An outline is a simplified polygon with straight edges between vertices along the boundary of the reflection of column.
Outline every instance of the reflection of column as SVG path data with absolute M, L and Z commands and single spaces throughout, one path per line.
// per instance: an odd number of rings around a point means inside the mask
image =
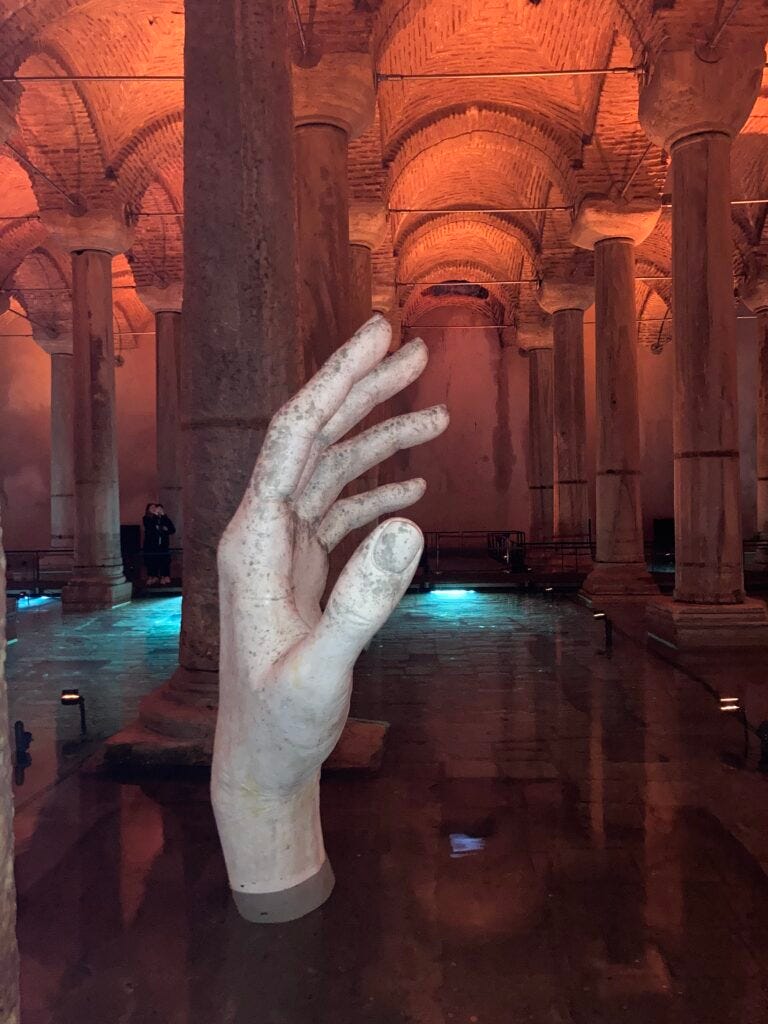
M 655 226 L 661 210 L 657 202 L 617 204 L 600 198 L 583 201 L 571 234 L 573 243 L 585 249 L 595 249 L 596 386 L 597 398 L 596 549 L 596 561 L 582 588 L 587 597 L 647 595 L 658 591 L 646 567 L 643 540 L 640 482 L 640 433 L 637 364 L 637 332 L 635 298 L 635 246 L 646 239 Z
M 181 311 L 182 287 L 179 283 L 165 288 L 144 288 L 139 291 L 139 297 L 155 316 L 156 356 L 156 444 L 158 479 L 158 498 L 176 527 L 172 546 L 182 547 L 182 523 L 179 400 L 180 364 L 182 333 L 182 316 Z
M 374 106 L 373 78 L 370 57 L 366 54 L 328 54 L 313 68 L 293 68 L 297 179 L 298 239 L 301 327 L 306 377 L 310 376 L 349 335 L 351 324 L 350 296 L 349 209 L 347 162 L 349 140 L 360 134 L 372 118 Z
M 72 337 L 70 332 L 50 339 L 45 332 L 37 331 L 33 340 L 51 356 L 50 451 L 50 513 L 51 525 L 50 544 L 52 549 L 72 550 L 74 546 L 74 524 L 75 508 L 74 485 L 74 414 Z
M 586 424 L 584 367 L 583 313 L 593 302 L 592 283 L 548 280 L 543 283 L 538 296 L 539 305 L 552 314 L 553 345 L 554 494 L 554 527 L 556 539 L 585 539 L 589 531 L 589 487 L 586 468 Z
M 672 198 L 673 310 L 676 379 L 674 413 L 676 573 L 674 599 L 660 599 L 650 605 L 651 631 L 676 646 L 748 645 L 768 642 L 768 616 L 764 603 L 745 599 L 743 585 L 736 359 L 736 323 L 732 281 L 732 246 L 730 161 L 731 135 L 737 133 L 749 114 L 760 85 L 764 55 L 760 38 L 728 31 L 706 61 L 691 50 L 664 50 L 657 56 L 640 101 L 641 124 L 652 139 L 672 154 Z
M 749 281 L 741 290 L 741 297 L 755 314 L 757 325 L 758 359 L 756 440 L 757 444 L 756 482 L 757 498 L 757 534 L 760 542 L 756 554 L 756 563 L 761 567 L 768 567 L 768 275 Z

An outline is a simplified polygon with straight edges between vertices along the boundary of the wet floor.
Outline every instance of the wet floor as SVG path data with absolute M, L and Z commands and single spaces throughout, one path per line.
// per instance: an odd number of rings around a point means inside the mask
M 384 767 L 376 777 L 330 777 L 322 784 L 325 834 L 338 885 L 327 905 L 303 920 L 278 927 L 242 923 L 230 903 L 204 781 L 180 779 L 126 784 L 76 772 L 29 798 L 19 814 L 18 872 L 24 1023 L 163 1024 L 475 1024 L 599 1024 L 603 1022 L 761 1024 L 768 1019 L 768 779 L 730 766 L 743 754 L 741 728 L 698 683 L 619 636 L 611 660 L 600 654 L 602 631 L 586 611 L 570 604 L 510 594 L 409 595 L 364 657 L 357 673 L 354 711 L 392 722 Z M 145 632 L 151 637 L 153 606 L 145 605 Z M 149 639 L 145 651 L 158 669 L 157 646 Z M 98 616 L 85 631 L 99 636 Z

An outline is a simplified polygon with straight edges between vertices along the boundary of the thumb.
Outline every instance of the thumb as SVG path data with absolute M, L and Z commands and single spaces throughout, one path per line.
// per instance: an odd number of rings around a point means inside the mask
M 304 654 L 305 664 L 314 666 L 315 679 L 322 675 L 331 683 L 337 674 L 348 672 L 365 646 L 386 621 L 404 594 L 415 573 L 424 544 L 424 538 L 419 528 L 412 521 L 402 518 L 391 518 L 379 525 L 357 549 L 341 574 L 328 600 L 324 614 L 312 634 L 307 638 Z

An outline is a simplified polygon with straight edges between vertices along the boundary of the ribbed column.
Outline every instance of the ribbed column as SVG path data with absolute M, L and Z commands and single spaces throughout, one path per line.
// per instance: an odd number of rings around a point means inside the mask
M 92 201 L 81 197 L 77 216 L 69 208 L 46 210 L 42 216 L 52 238 L 72 256 L 72 342 L 74 473 L 75 512 L 74 525 L 74 567 L 72 579 L 61 592 L 64 611 L 93 611 L 129 601 L 132 589 L 123 572 L 120 538 L 120 507 L 115 396 L 115 360 L 113 330 L 112 260 L 115 255 L 125 252 L 131 245 L 132 235 L 115 187 Z
M 534 542 L 551 541 L 553 533 L 553 436 L 552 363 L 552 348 L 534 348 L 529 351 L 529 398 L 528 469 L 530 512 L 530 540 Z
M 585 249 L 594 249 L 597 430 L 596 489 L 596 558 L 582 589 L 586 597 L 628 597 L 653 594 L 658 591 L 646 567 L 643 541 L 640 476 L 640 438 L 635 291 L 635 246 L 649 235 L 657 223 L 660 211 L 658 202 L 637 202 L 591 199 L 581 204 L 572 232 L 572 242 Z
M 740 645 L 768 642 L 768 616 L 762 602 L 744 602 L 736 359 L 736 314 L 733 296 L 730 158 L 732 133 L 737 132 L 749 113 L 761 80 L 764 56 L 761 42 L 748 36 L 726 36 L 714 60 L 706 61 L 695 51 L 670 51 L 659 56 L 641 99 L 641 119 L 647 132 L 666 146 L 672 158 L 672 201 L 673 317 L 675 360 L 674 436 L 676 568 L 674 602 L 653 606 L 651 630 L 664 637 L 670 632 L 675 646 Z
M 159 310 L 155 315 L 156 339 L 156 399 L 158 498 L 176 527 L 173 543 L 177 548 L 183 545 L 183 527 L 182 498 L 180 455 L 180 414 L 179 410 L 180 368 L 182 329 L 182 313 L 175 310 Z
M 74 408 L 73 345 L 71 331 L 53 332 L 35 329 L 33 335 L 35 342 L 50 355 L 51 380 L 50 401 L 50 543 L 52 549 L 72 551 L 74 547 L 75 509 L 74 458 Z
M 590 280 L 546 276 L 536 296 L 540 306 L 552 315 L 554 467 L 554 534 L 556 540 L 586 540 L 589 534 L 589 485 L 586 466 L 586 422 L 583 313 L 593 302 L 593 286 Z
M 120 518 L 115 401 L 115 377 L 112 292 L 112 255 L 106 251 L 85 250 L 72 253 L 75 516 L 73 577 L 61 592 L 64 611 L 87 611 L 110 607 L 130 599 L 132 586 L 124 578 L 120 541 Z
M 52 353 L 51 358 L 51 457 L 50 472 L 51 490 L 50 503 L 51 525 L 51 547 L 72 550 L 74 546 L 74 523 L 75 511 L 74 478 L 74 424 L 73 357 L 71 353 Z

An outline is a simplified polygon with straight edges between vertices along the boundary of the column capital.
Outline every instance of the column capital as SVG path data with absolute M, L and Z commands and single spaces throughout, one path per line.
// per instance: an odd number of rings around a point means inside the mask
M 640 93 L 639 118 L 644 131 L 653 142 L 669 151 L 676 142 L 689 136 L 704 133 L 718 133 L 735 136 L 745 124 L 759 93 L 765 59 L 765 40 L 760 34 L 728 30 L 713 51 L 703 46 L 680 45 L 669 40 L 656 56 L 649 75 Z
M 58 355 L 73 355 L 73 337 L 71 329 L 67 330 L 48 330 L 35 327 L 32 336 L 35 343 L 51 356 Z
M 42 221 L 56 244 L 66 251 L 71 252 L 90 250 L 108 252 L 112 257 L 125 252 L 131 247 L 133 239 L 133 228 L 124 205 L 116 203 L 110 205 L 91 208 L 83 201 L 77 210 L 49 210 L 42 214 Z
M 172 281 L 164 286 L 139 286 L 136 291 L 139 299 L 153 315 L 162 312 L 170 312 L 181 313 L 182 309 L 183 285 L 181 281 Z
M 543 310 L 551 314 L 564 310 L 573 309 L 584 311 L 594 303 L 594 286 L 593 281 L 579 278 L 547 278 L 540 284 L 536 297 L 539 304 Z
M 373 250 L 379 247 L 386 240 L 388 225 L 386 210 L 382 202 L 375 200 L 351 199 L 349 210 L 349 240 L 351 245 L 361 245 Z
M 326 55 L 312 68 L 293 67 L 293 105 L 295 125 L 318 124 L 332 125 L 342 129 L 353 139 L 361 135 L 372 122 L 375 111 L 375 92 L 372 59 L 369 53 L 331 53 Z
M 592 250 L 597 242 L 609 239 L 626 239 L 636 245 L 641 244 L 653 231 L 658 221 L 661 211 L 660 201 L 654 200 L 646 200 L 618 201 L 599 196 L 585 196 L 579 206 L 571 232 L 571 242 L 579 248 Z
M 522 352 L 528 353 L 538 350 L 547 350 L 553 347 L 552 323 L 550 315 L 542 314 L 526 320 L 517 326 L 517 341 Z

